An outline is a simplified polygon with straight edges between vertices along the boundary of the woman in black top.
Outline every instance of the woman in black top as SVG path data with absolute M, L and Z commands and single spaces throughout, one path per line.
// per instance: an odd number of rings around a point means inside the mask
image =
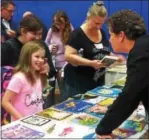
M 105 66 L 99 61 L 106 55 L 110 55 L 109 44 L 108 40 L 107 40 L 104 32 L 101 28 L 104 23 L 107 16 L 107 11 L 103 4 L 104 3 L 97 1 L 99 2 L 94 3 L 89 10 L 87 14 L 87 19 L 83 25 L 79 28 L 73 31 L 69 39 L 66 47 L 65 54 L 66 61 L 70 62 L 66 65 L 66 66 L 64 70 L 64 88 L 65 90 L 61 98 L 63 100 L 74 95 L 78 94 L 82 94 L 89 90 L 101 85 L 105 84 L 104 83 Z
M 148 97 L 149 93 L 148 90 L 149 86 L 148 81 L 148 77 L 149 55 L 149 35 L 146 35 L 146 28 L 144 22 L 140 16 L 139 14 L 130 10 L 123 10 L 113 14 L 112 16 L 108 18 L 108 22 L 110 37 L 110 41 L 114 51 L 117 52 L 122 52 L 129 53 L 127 64 L 127 74 L 126 83 L 124 87 L 122 92 L 110 107 L 106 113 L 104 117 L 100 122 L 96 129 L 97 137 L 98 138 L 104 138 L 102 139 L 108 138 L 112 138 L 112 134 L 111 136 L 112 131 L 118 127 L 124 121 L 129 117 L 138 106 L 141 100 L 147 111 L 149 111 L 149 104 Z

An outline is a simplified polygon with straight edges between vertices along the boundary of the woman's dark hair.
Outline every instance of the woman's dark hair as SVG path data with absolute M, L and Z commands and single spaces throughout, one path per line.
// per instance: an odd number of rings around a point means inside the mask
M 37 31 L 43 29 L 43 25 L 40 19 L 33 15 L 32 15 L 25 17 L 21 20 L 20 25 L 20 29 L 23 28 L 27 31 L 34 31 L 32 32 Z
M 53 16 L 52 31 L 55 32 L 59 32 L 59 30 L 56 26 L 54 22 L 54 17 L 56 17 L 58 22 L 61 24 L 65 24 L 64 32 L 62 37 L 62 41 L 65 45 L 71 32 L 72 31 L 71 26 L 69 19 L 67 15 L 64 11 L 57 11 Z
M 145 34 L 146 33 L 146 29 L 144 21 L 141 16 L 134 11 L 130 10 L 123 10 L 119 11 L 115 13 L 107 19 L 107 23 L 109 27 L 109 28 L 113 33 L 118 34 L 122 31 L 124 32 L 127 38 L 131 40 L 135 40 L 138 37 Z

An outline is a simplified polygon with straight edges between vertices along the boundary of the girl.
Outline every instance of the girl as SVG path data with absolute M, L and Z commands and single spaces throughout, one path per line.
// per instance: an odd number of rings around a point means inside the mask
M 45 51 L 44 47 L 40 41 L 32 41 L 30 42 L 25 44 L 22 49 L 20 55 L 19 61 L 17 66 L 16 66 L 14 70 L 14 74 L 9 84 L 2 100 L 2 105 L 7 112 L 11 115 L 11 121 L 16 120 L 21 118 L 25 116 L 31 115 L 38 112 L 42 111 L 43 109 L 42 91 L 43 87 L 45 87 L 47 79 L 46 78 L 46 74 L 40 73 L 43 69 L 45 60 Z
M 45 41 L 49 48 L 53 56 L 53 62 L 57 71 L 58 75 L 57 74 L 57 79 L 60 90 L 60 94 L 62 94 L 62 77 L 63 67 L 66 63 L 65 59 L 64 58 L 64 47 L 67 41 L 68 41 L 68 37 L 69 37 L 73 29 L 73 28 L 67 15 L 64 11 L 58 11 L 54 14 L 53 19 L 52 27 L 49 30 Z M 55 102 L 54 100 L 51 100 L 51 98 L 49 98 L 49 100 L 47 100 L 46 107 L 50 107 L 49 106 L 54 104 Z M 52 81 L 50 78 L 50 84 L 54 87 L 55 87 L 55 82 L 54 78 Z M 54 90 L 53 88 L 52 94 L 50 94 L 52 97 L 52 99 L 54 98 Z

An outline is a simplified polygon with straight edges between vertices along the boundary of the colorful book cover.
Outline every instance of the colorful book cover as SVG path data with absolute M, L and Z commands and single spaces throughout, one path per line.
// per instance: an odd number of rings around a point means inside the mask
M 85 102 L 86 101 L 78 100 L 68 100 L 64 102 L 54 106 L 56 108 L 61 110 L 68 111 L 76 113 L 82 112 L 86 109 L 92 106 L 93 106 L 93 104 Z
M 32 115 L 34 116 L 30 116 L 21 120 L 22 122 L 33 125 L 41 126 L 49 122 L 50 121 L 52 120 L 39 116 Z
M 119 94 L 119 92 L 120 94 L 122 90 L 121 89 L 113 88 L 108 88 L 98 87 L 94 89 L 89 91 L 89 93 L 95 94 L 95 95 L 107 97 L 116 98 Z
M 91 115 L 96 117 L 103 118 L 105 114 L 105 112 L 102 112 L 99 110 L 97 108 L 95 112 L 95 108 L 99 107 L 98 106 L 97 104 L 85 110 L 84 112 Z
M 125 139 L 137 133 L 136 131 L 128 130 L 120 128 L 115 129 L 112 133 L 113 133 L 112 137 L 115 139 Z
M 48 137 L 48 138 L 55 139 L 59 139 L 66 138 L 73 139 L 71 138 L 76 139 L 74 138 L 81 139 L 84 135 L 88 135 L 86 134 L 90 133 L 91 130 L 87 127 L 82 126 L 74 123 L 61 122 L 57 122 L 59 123 L 56 123 L 55 128 L 52 132 Z
M 95 105 L 96 104 L 108 98 L 106 97 L 98 96 L 97 98 L 85 100 L 85 102 L 91 103 Z
M 32 129 L 20 124 L 18 124 L 13 126 L 12 126 L 3 130 L 2 131 L 2 138 L 19 139 L 18 138 L 22 139 L 20 138 L 27 138 L 25 139 L 30 138 L 40 138 L 44 136 L 45 134 L 42 132 L 37 131 Z
M 83 94 L 78 94 L 70 98 L 81 100 L 80 99 L 82 100 L 93 99 L 97 97 L 98 97 L 98 95 L 88 94 L 90 93 L 87 93 Z
M 88 134 L 83 137 L 83 139 L 86 139 L 84 140 L 89 139 L 96 139 L 96 133 L 94 132 L 89 134 Z
M 37 113 L 37 115 L 42 116 L 47 118 L 51 118 L 57 120 L 62 120 L 72 115 L 72 113 L 67 112 L 60 110 L 59 110 L 52 108 L 47 108 L 49 109 L 45 109 L 44 111 Z
M 113 98 L 107 98 L 107 99 L 100 101 L 98 104 L 102 106 L 108 106 L 112 104 L 113 104 L 113 103 L 115 99 Z
M 85 126 L 93 128 L 96 128 L 98 124 L 100 121 L 100 119 L 85 113 L 81 113 L 79 114 L 74 118 L 70 121 L 73 122 L 73 123 Z
M 129 130 L 135 131 L 139 132 L 143 130 L 144 126 L 144 123 L 136 121 L 131 120 L 127 120 L 121 125 L 121 129 L 122 128 Z

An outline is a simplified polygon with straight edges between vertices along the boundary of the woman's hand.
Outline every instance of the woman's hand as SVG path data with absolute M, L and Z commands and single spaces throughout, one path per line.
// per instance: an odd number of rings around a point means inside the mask
M 99 69 L 103 67 L 107 67 L 106 66 L 105 64 L 100 62 L 100 60 L 92 60 L 91 63 L 91 67 L 93 67 L 95 69 Z
M 107 113 L 105 112 L 109 109 L 107 107 L 99 105 L 94 105 L 96 106 L 92 107 L 87 111 L 92 112 L 99 113 L 97 112 L 102 113 Z
M 108 135 L 97 135 L 96 138 L 99 139 L 112 139 L 112 135 L 110 134 Z

